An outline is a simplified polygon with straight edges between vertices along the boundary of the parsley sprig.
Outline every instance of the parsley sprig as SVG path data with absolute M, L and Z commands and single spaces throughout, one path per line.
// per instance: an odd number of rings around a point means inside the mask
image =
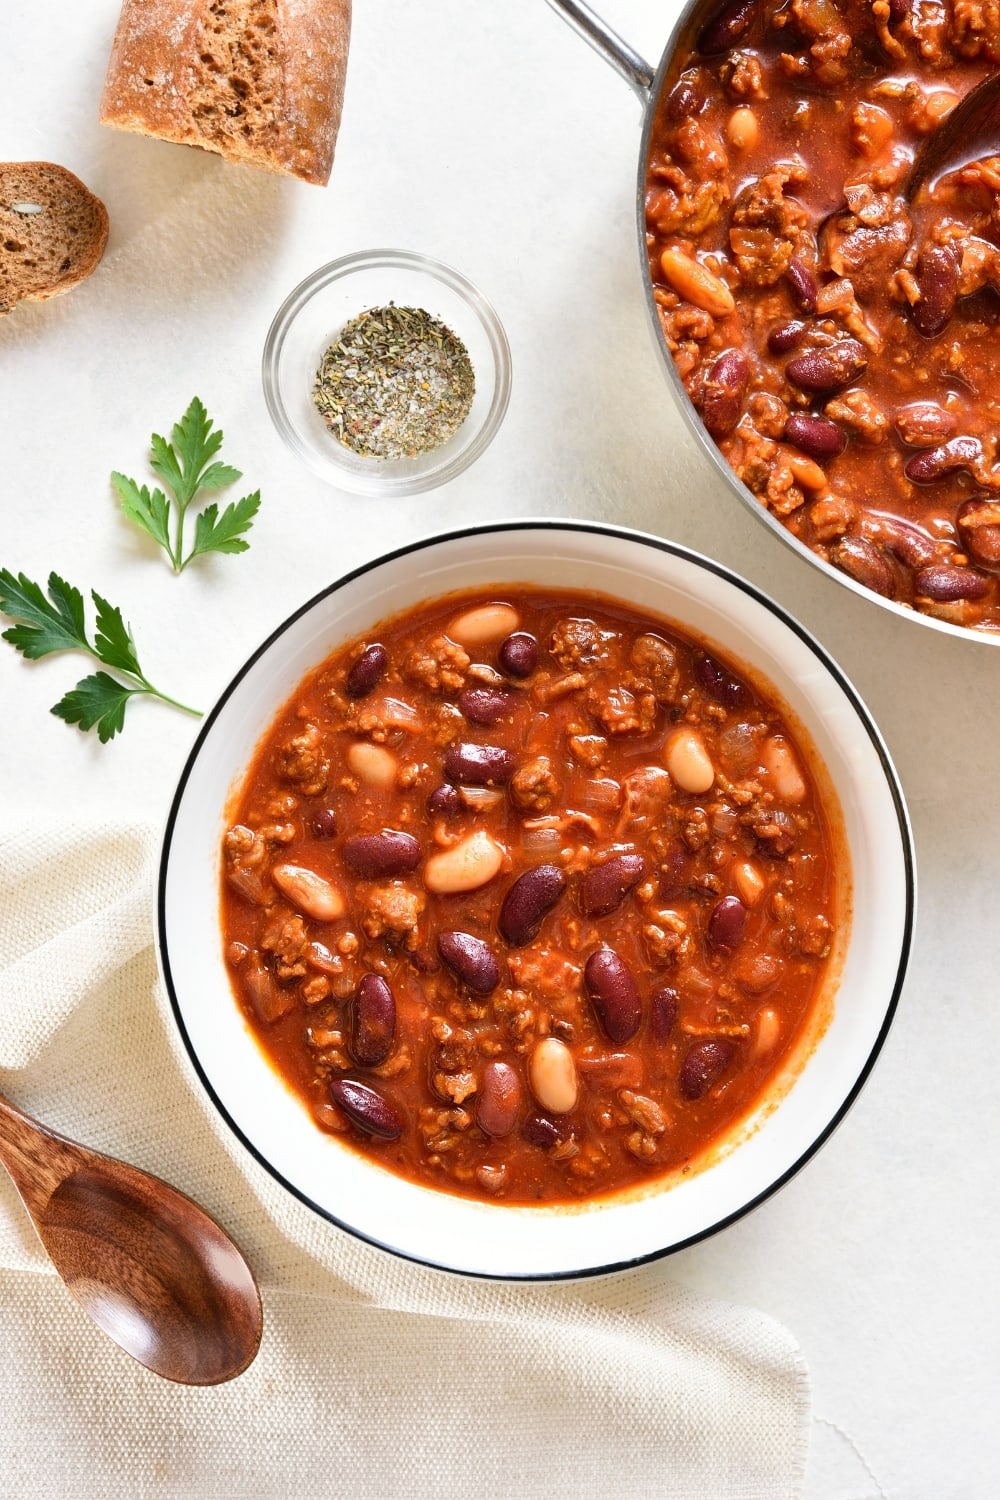
M 101 744 L 107 742 L 122 730 L 127 702 L 137 696 L 151 696 L 199 718 L 200 712 L 155 689 L 141 670 L 131 629 L 125 623 L 120 611 L 94 590 L 91 595 L 96 610 L 94 641 L 87 636 L 84 599 L 80 591 L 52 572 L 47 583 L 47 598 L 41 587 L 21 573 L 16 576 L 7 569 L 0 569 L 0 612 L 17 622 L 1 635 L 28 659 L 39 659 L 52 653 L 70 650 L 84 651 L 113 672 L 99 671 L 83 679 L 50 710 L 59 718 L 86 731 L 96 727 Z
M 240 471 L 216 459 L 224 437 L 221 429 L 215 428 L 198 396 L 193 398 L 181 420 L 173 427 L 170 441 L 157 434 L 152 435 L 150 466 L 173 496 L 158 487 L 152 489 L 116 471 L 110 476 L 125 515 L 148 534 L 164 549 L 176 574 L 181 572 L 195 558 L 211 552 L 234 554 L 246 551 L 249 544 L 243 539 L 260 507 L 259 489 L 228 506 L 221 512 L 215 500 L 205 506 L 196 517 L 193 544 L 185 554 L 185 522 L 187 511 L 198 496 L 222 490 L 242 477 Z

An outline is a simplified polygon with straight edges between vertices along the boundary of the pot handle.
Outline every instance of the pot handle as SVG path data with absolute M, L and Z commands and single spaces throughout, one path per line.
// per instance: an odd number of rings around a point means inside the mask
M 645 109 L 649 106 L 655 70 L 616 33 L 582 0 L 547 0 L 552 8 L 612 66 L 631 86 Z

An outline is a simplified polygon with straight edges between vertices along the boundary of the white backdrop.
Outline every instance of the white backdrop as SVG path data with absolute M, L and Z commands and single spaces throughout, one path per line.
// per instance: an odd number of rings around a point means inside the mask
M 999 1217 L 1000 1009 L 996 1000 L 997 745 L 1000 741 L 1000 650 L 914 626 L 854 597 L 777 543 L 716 477 L 672 407 L 642 306 L 633 217 L 640 112 L 634 94 L 539 1 L 357 0 L 344 122 L 328 190 L 226 166 L 211 156 L 102 129 L 96 110 L 117 6 L 114 0 L 6 0 L 0 78 L 0 152 L 9 159 L 53 159 L 75 170 L 106 202 L 112 222 L 107 254 L 95 277 L 58 303 L 21 309 L 0 323 L 0 563 L 42 580 L 50 569 L 109 596 L 132 622 L 147 675 L 183 700 L 208 706 L 252 644 L 332 577 L 384 547 L 453 523 L 535 513 L 595 517 L 655 531 L 713 555 L 773 594 L 828 646 L 875 713 L 900 772 L 915 825 L 921 902 L 913 963 L 894 1029 L 872 1079 L 843 1127 L 799 1177 L 747 1221 L 662 1265 L 663 1278 L 774 1314 L 798 1337 L 811 1372 L 816 1412 L 808 1500 L 920 1497 L 977 1500 L 995 1492 L 1000 1450 L 996 1418 L 1000 1325 L 994 1288 Z M 481 286 L 505 322 L 515 364 L 512 402 L 500 435 L 475 468 L 443 490 L 408 501 L 361 504 L 326 487 L 286 456 L 263 407 L 259 353 L 272 315 L 293 284 L 328 258 L 382 244 L 424 251 L 450 262 Z M 155 822 L 162 817 L 194 730 L 187 720 L 153 703 L 133 705 L 123 739 L 103 748 L 46 714 L 87 666 L 67 658 L 28 666 L 5 645 L 0 650 L 0 799 L 5 812 L 118 809 Z M 112 467 L 143 474 L 149 434 L 176 420 L 196 392 L 226 432 L 224 454 L 264 496 L 246 556 L 214 559 L 177 579 L 117 511 L 107 478 Z M 674 7 L 649 0 L 606 0 L 606 16 L 655 62 Z

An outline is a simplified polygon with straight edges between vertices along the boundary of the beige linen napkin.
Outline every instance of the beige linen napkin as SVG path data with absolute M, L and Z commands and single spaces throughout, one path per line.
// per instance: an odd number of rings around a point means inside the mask
M 663 1264 L 574 1286 L 530 1287 L 478 1283 L 412 1266 L 354 1240 L 297 1203 L 253 1162 L 214 1115 L 177 1040 L 156 976 L 151 929 L 157 839 L 149 830 L 55 824 L 0 835 L 0 1090 L 58 1130 L 159 1173 L 205 1204 L 240 1242 L 261 1281 L 266 1329 L 259 1357 L 240 1379 L 212 1390 L 175 1387 L 144 1371 L 92 1327 L 51 1271 L 7 1177 L 0 1184 L 0 1495 L 39 1497 L 283 1497 L 343 1496 L 355 1500 L 438 1500 L 469 1495 L 547 1500 L 596 1495 L 621 1500 L 790 1500 L 801 1491 L 809 1410 L 808 1379 L 800 1354 L 789 1332 L 758 1312 L 707 1300 L 672 1285 Z

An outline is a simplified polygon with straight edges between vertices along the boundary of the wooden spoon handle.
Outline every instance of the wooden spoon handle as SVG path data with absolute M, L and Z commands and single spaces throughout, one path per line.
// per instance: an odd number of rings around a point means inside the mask
M 0 1095 L 0 1161 L 9 1174 L 30 1213 L 36 1215 L 42 1211 L 60 1182 L 83 1164 L 89 1155 L 74 1143 L 43 1126 L 19 1110 L 4 1097 Z

